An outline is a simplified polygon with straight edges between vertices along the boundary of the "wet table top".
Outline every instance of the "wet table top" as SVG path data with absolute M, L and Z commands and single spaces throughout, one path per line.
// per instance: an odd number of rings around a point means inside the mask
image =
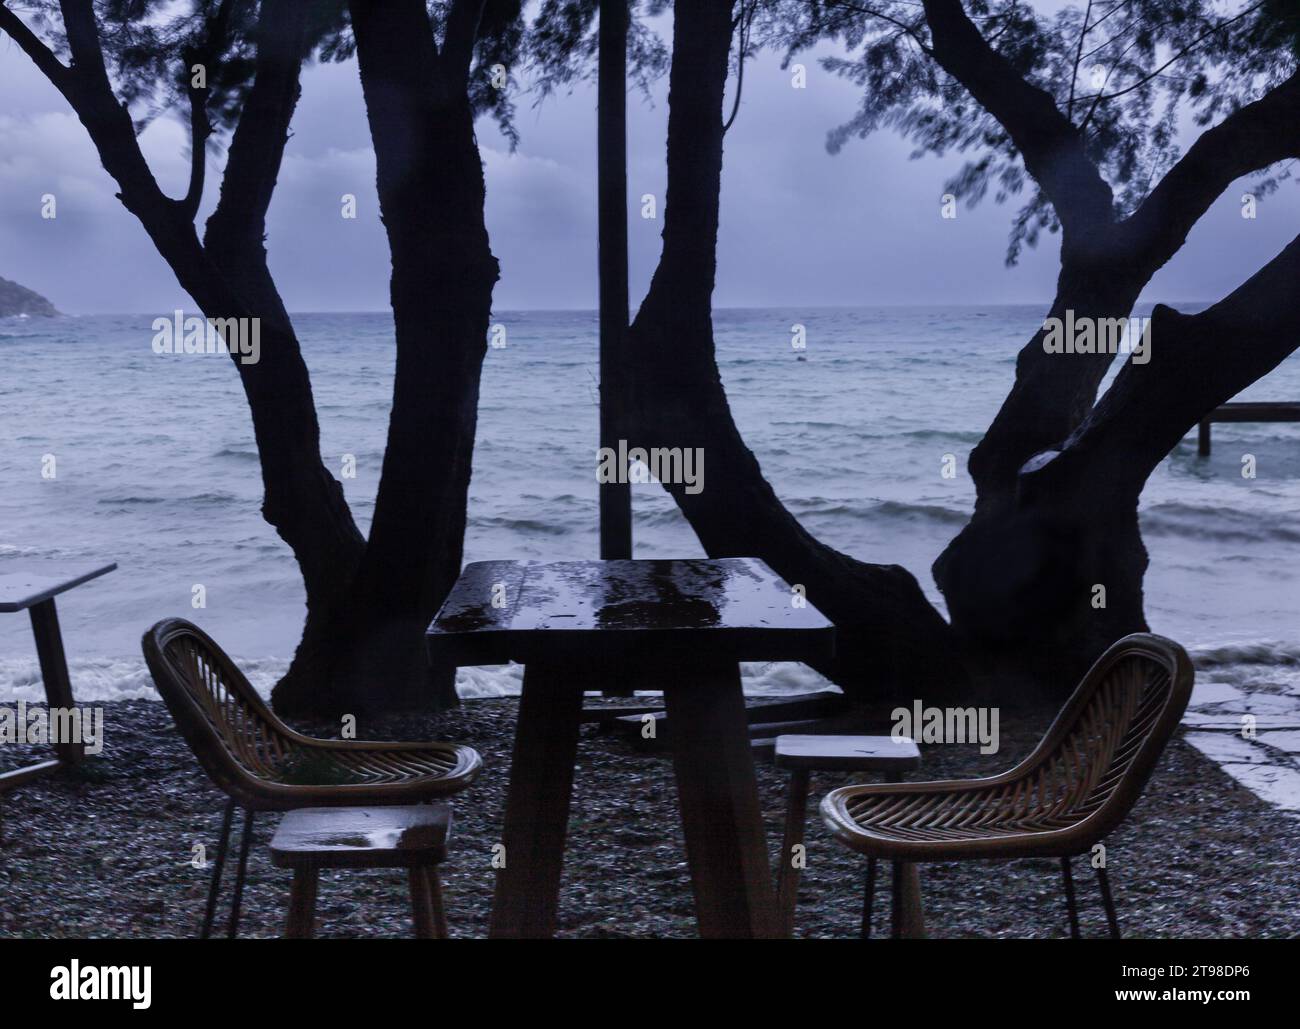
M 573 658 L 620 660 L 646 653 L 680 650 L 715 659 L 815 661 L 833 656 L 834 626 L 758 558 L 720 559 L 583 561 L 550 563 L 505 561 L 480 562 L 468 564 L 426 633 L 430 660 L 459 666 Z
M 57 595 L 116 569 L 116 563 L 95 564 L 91 563 L 71 564 L 61 562 L 35 563 L 10 569 L 7 565 L 0 573 L 0 612 L 8 613 L 28 609 Z

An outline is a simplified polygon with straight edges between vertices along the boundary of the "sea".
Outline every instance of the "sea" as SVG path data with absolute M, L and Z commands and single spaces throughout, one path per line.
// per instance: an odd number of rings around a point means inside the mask
M 79 563 L 115 560 L 118 570 L 58 598 L 64 637 L 78 702 L 157 697 L 140 656 L 139 637 L 157 619 L 178 614 L 200 623 L 241 663 L 258 689 L 268 690 L 288 665 L 302 628 L 305 596 L 292 554 L 260 516 L 262 488 L 248 409 L 228 356 L 154 353 L 152 322 L 173 312 L 0 320 L 0 573 L 45 560 Z M 942 609 L 928 568 L 971 511 L 974 490 L 963 466 L 1012 384 L 1016 352 L 1041 323 L 1045 306 L 721 309 L 714 320 L 718 359 L 736 421 L 778 495 L 809 532 L 861 560 L 905 565 Z M 1199 459 L 1191 432 L 1154 472 L 1141 501 L 1141 527 L 1152 560 L 1145 585 L 1149 623 L 1193 652 L 1202 688 L 1300 699 L 1300 424 L 1216 424 L 1212 456 Z M 464 559 L 580 559 L 597 557 L 597 319 L 594 311 L 498 311 L 499 343 L 486 353 Z M 367 529 L 381 465 L 394 367 L 393 325 L 387 313 L 295 315 L 318 406 L 324 463 L 340 476 L 356 520 Z M 633 486 L 636 557 L 699 557 L 702 548 L 661 487 L 652 483 Z M 43 698 L 28 621 L 21 615 L 0 616 L 0 703 Z M 826 687 L 818 674 L 798 664 L 754 664 L 744 668 L 747 691 L 779 694 Z M 518 692 L 519 667 L 463 669 L 457 687 L 466 699 Z M 1294 357 L 1242 394 L 1241 399 L 1300 400 L 1300 360 Z M 1152 362 L 1177 361 L 1176 341 L 1153 340 Z

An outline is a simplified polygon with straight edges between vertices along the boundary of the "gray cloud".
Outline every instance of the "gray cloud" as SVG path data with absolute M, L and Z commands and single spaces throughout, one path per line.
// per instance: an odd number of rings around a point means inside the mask
M 727 136 L 717 301 L 722 306 L 1041 302 L 1050 297 L 1056 274 L 1057 238 L 1049 237 L 1014 270 L 1002 266 L 1012 208 L 988 203 L 949 222 L 938 217 L 943 184 L 961 158 L 908 160 L 909 145 L 888 133 L 852 143 L 837 157 L 825 152 L 825 133 L 855 108 L 855 87 L 825 74 L 808 58 L 808 88 L 795 90 L 774 57 L 767 54 L 748 68 L 740 118 Z M 12 45 L 0 45 L 0 274 L 36 289 L 70 313 L 168 310 L 187 301 L 133 218 L 123 210 L 81 127 L 55 92 Z M 289 307 L 295 310 L 380 310 L 386 306 L 389 259 L 376 208 L 373 159 L 354 65 L 310 68 L 268 227 L 270 260 Z M 479 125 L 488 187 L 488 223 L 503 273 L 494 304 L 498 309 L 592 307 L 595 303 L 595 90 L 582 86 L 535 109 L 526 97 L 520 105 L 521 146 L 513 155 L 492 125 Z M 1284 246 L 1300 223 L 1300 193 L 1290 183 L 1261 203 L 1258 220 L 1239 217 L 1241 186 L 1227 192 L 1195 229 L 1182 253 L 1156 277 L 1145 297 L 1174 302 L 1217 298 L 1236 286 Z M 639 217 L 640 195 L 652 192 L 662 209 L 667 108 L 661 83 L 648 104 L 632 93 L 629 120 L 630 239 L 633 305 L 645 289 L 657 258 L 661 223 Z M 141 138 L 161 183 L 179 194 L 186 174 L 185 131 L 166 118 L 152 125 Z M 346 222 L 338 212 L 343 192 L 358 196 L 359 218 Z M 59 198 L 58 219 L 40 218 L 40 196 L 51 191 Z

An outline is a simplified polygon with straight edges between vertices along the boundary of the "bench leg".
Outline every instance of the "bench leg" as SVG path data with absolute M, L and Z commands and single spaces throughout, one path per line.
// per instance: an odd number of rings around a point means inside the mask
M 449 938 L 449 933 L 446 916 L 439 870 L 437 866 L 432 866 L 426 870 L 426 876 L 429 886 L 430 902 L 433 910 L 434 928 L 436 938 L 445 939 Z
M 580 669 L 563 666 L 540 666 L 534 662 L 526 668 L 519 708 L 503 832 L 504 866 L 498 869 L 489 933 L 492 938 L 548 938 L 556 934 L 560 880 L 586 678 Z
M 439 934 L 436 927 L 429 873 L 429 869 L 422 866 L 409 868 L 410 892 L 416 938 L 425 939 L 439 938 Z
M 777 893 L 783 936 L 793 935 L 799 883 L 803 854 L 795 855 L 796 848 L 803 846 L 809 785 L 809 772 L 805 769 L 794 769 L 790 777 L 785 828 L 779 866 Z
M 307 939 L 313 937 L 315 908 L 318 880 L 318 871 L 314 868 L 297 868 L 294 873 L 290 896 L 286 933 L 286 938 L 295 939 Z
M 68 669 L 55 606 L 55 602 L 52 598 L 31 607 L 29 612 L 38 656 L 38 660 L 49 707 L 70 709 L 74 704 Z M 55 750 L 60 761 L 74 765 L 83 758 L 82 744 L 70 741 L 55 743 Z

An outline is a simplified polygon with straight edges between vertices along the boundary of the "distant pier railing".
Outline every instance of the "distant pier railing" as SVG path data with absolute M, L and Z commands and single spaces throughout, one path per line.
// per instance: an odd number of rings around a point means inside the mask
M 1208 456 L 1211 451 L 1211 424 L 1215 422 L 1300 422 L 1300 402 L 1234 402 L 1220 405 L 1198 423 L 1198 456 Z

